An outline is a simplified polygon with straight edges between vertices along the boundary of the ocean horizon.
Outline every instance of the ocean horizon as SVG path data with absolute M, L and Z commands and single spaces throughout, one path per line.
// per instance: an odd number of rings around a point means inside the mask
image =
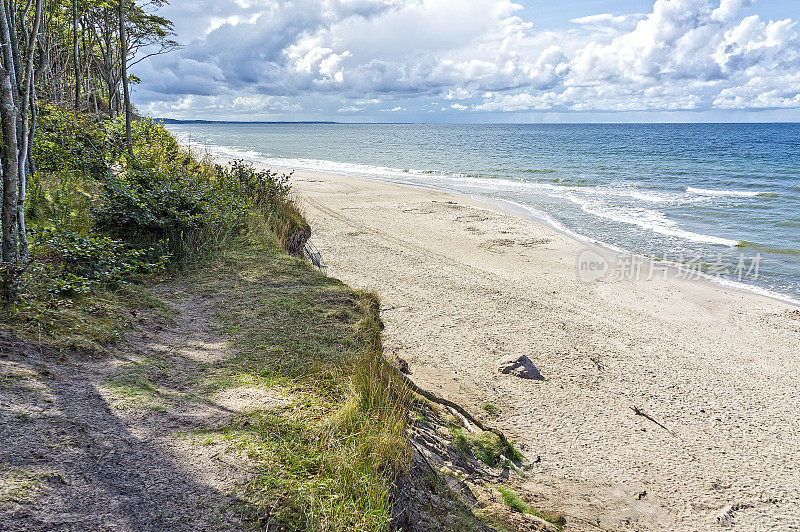
M 528 212 L 531 216 L 577 238 L 663 262 L 698 265 L 704 273 L 729 286 L 748 289 L 797 303 L 800 299 L 800 124 L 796 123 L 466 124 L 403 124 L 172 122 L 166 125 L 183 142 L 214 155 L 283 168 L 319 171 L 435 187 L 493 201 Z

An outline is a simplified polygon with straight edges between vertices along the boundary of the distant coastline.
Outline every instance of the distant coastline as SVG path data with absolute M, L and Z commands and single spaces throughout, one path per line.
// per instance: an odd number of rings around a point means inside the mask
M 341 122 L 329 121 L 234 121 L 228 120 L 224 121 L 202 120 L 183 120 L 167 118 L 156 118 L 155 121 L 165 124 L 221 124 L 219 125 L 234 124 L 241 125 L 246 124 L 261 125 L 284 124 L 341 124 Z

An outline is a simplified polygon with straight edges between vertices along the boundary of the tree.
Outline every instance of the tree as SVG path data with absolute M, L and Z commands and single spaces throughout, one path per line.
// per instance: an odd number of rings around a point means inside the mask
M 168 52 L 179 45 L 173 40 L 174 28 L 170 21 L 158 15 L 157 11 L 167 3 L 162 0 L 69 0 L 48 0 L 45 5 L 38 57 L 41 65 L 38 83 L 43 97 L 57 103 L 66 103 L 71 96 L 77 109 L 91 109 L 114 116 L 125 112 L 125 78 L 129 85 L 134 78 L 130 73 L 131 68 L 148 57 Z M 121 31 L 125 31 L 125 40 L 120 37 Z M 123 67 L 127 72 L 123 76 Z
M 78 4 L 78 0 L 72 0 L 73 30 L 73 55 L 75 83 L 75 109 L 79 110 L 81 106 L 81 75 L 80 60 L 79 37 L 79 33 L 78 24 L 79 26 Z
M 133 156 L 131 138 L 133 107 L 131 103 L 130 84 L 135 78 L 128 70 L 145 58 L 168 52 L 179 45 L 171 38 L 174 34 L 172 22 L 155 13 L 167 0 L 0 0 L 0 156 L 0 226 L 0 294 L 6 302 L 13 300 L 15 279 L 28 262 L 28 247 L 24 211 L 28 176 L 35 171 L 32 143 L 36 125 L 36 97 L 62 104 L 73 104 L 76 110 L 91 109 L 116 116 L 123 111 L 125 115 L 125 144 L 129 156 Z
M 42 14 L 43 0 L 36 0 L 33 16 L 30 11 L 33 2 L 29 1 L 21 12 L 13 12 L 13 5 L 0 0 L 0 92 L 0 116 L 2 139 L 0 154 L 2 175 L 2 242 L 0 247 L 3 279 L 2 288 L 4 301 L 12 300 L 14 293 L 14 281 L 16 274 L 28 262 L 28 248 L 24 212 L 24 206 L 28 173 L 28 155 L 32 132 L 35 126 L 31 118 L 31 102 L 34 91 L 34 63 Z
M 119 32 L 121 56 L 121 74 L 124 91 L 125 135 L 125 142 L 128 155 L 133 159 L 132 141 L 131 134 L 132 114 L 130 98 L 129 81 L 127 72 L 128 54 L 128 44 L 126 20 L 125 0 L 119 0 Z

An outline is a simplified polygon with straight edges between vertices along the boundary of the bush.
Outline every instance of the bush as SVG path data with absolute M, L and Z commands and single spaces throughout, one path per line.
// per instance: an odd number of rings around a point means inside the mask
M 121 242 L 102 235 L 82 236 L 69 232 L 54 230 L 45 230 L 35 235 L 31 247 L 34 265 L 42 266 L 36 277 L 45 281 L 47 291 L 53 294 L 74 296 L 88 293 L 96 288 L 116 289 L 130 282 L 140 275 L 154 272 L 163 268 L 166 256 L 155 262 L 147 261 L 148 250 L 130 248 Z
M 32 148 L 37 171 L 29 176 L 29 187 L 26 202 L 26 215 L 31 225 L 52 226 L 69 229 L 86 235 L 91 227 L 90 202 L 96 192 L 97 182 L 110 174 L 106 154 L 106 133 L 100 124 L 89 117 L 45 103 L 40 103 L 36 132 Z
M 72 111 L 46 103 L 40 103 L 35 137 L 32 144 L 34 159 L 37 166 L 37 172 L 50 173 L 74 173 L 85 179 L 101 179 L 108 174 L 108 166 L 106 160 L 106 133 L 99 123 L 88 115 L 80 115 Z
M 244 201 L 248 207 L 255 209 L 263 213 L 268 213 L 273 211 L 288 198 L 290 190 L 289 180 L 292 174 L 278 174 L 268 170 L 257 170 L 249 163 L 240 160 L 232 162 L 229 168 L 220 165 L 216 165 L 215 188 L 219 191 Z
M 96 227 L 113 235 L 137 241 L 144 239 L 158 240 L 175 236 L 198 228 L 207 222 L 208 211 L 205 200 L 210 190 L 201 184 L 170 178 L 148 169 L 130 171 L 125 178 L 110 177 L 103 185 L 99 204 L 95 207 L 94 216 Z
M 250 164 L 243 161 L 234 161 L 229 168 L 217 166 L 218 176 L 216 182 L 219 192 L 226 191 L 233 192 L 243 199 L 249 209 L 262 215 L 281 248 L 294 255 L 302 255 L 304 246 L 311 234 L 311 229 L 295 201 L 291 196 L 289 181 L 292 174 L 278 174 L 269 170 L 257 170 Z
M 101 286 L 108 288 L 130 280 L 137 274 L 170 263 L 179 263 L 209 257 L 232 238 L 249 231 L 260 232 L 289 252 L 300 255 L 310 233 L 310 228 L 290 196 L 289 175 L 258 170 L 243 161 L 236 161 L 229 167 L 213 164 L 208 159 L 199 159 L 180 147 L 177 141 L 161 124 L 149 119 L 137 120 L 133 126 L 133 158 L 128 157 L 122 140 L 124 123 L 120 120 L 101 120 L 43 103 L 34 144 L 35 158 L 39 165 L 38 171 L 30 176 L 30 195 L 26 207 L 37 255 L 47 271 L 41 274 L 53 278 L 48 290 L 62 294 L 83 294 Z

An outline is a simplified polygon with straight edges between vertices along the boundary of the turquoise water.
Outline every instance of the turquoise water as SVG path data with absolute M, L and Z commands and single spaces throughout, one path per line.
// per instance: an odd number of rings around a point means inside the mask
M 657 124 L 435 125 L 373 124 L 177 124 L 167 126 L 185 142 L 201 145 L 213 153 L 299 169 L 312 169 L 429 185 L 517 204 L 558 228 L 619 249 L 675 262 L 713 264 L 731 281 L 741 282 L 794 299 L 800 299 L 800 124 Z M 749 270 L 757 256 L 758 270 L 740 279 L 735 268 L 743 259 Z

